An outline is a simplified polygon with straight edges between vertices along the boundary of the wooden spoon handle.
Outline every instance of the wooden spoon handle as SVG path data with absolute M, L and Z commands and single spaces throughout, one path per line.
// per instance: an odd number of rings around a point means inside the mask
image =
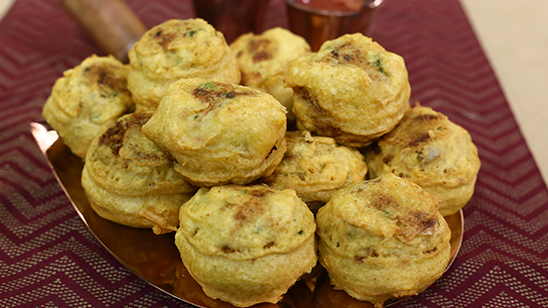
M 128 63 L 128 51 L 142 36 L 146 30 L 142 22 L 134 13 L 124 0 L 58 0 L 89 34 L 99 46 L 106 52 L 112 55 L 124 63 Z

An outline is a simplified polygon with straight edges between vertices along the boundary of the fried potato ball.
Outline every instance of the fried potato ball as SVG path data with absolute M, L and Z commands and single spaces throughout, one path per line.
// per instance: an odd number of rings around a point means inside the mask
M 247 184 L 260 177 L 271 174 L 275 167 L 281 160 L 286 150 L 285 134 L 286 128 L 285 108 L 269 94 L 243 86 L 209 81 L 199 78 L 181 79 L 170 86 L 150 121 L 143 126 L 143 133 L 161 148 L 170 154 L 175 170 L 193 183 L 200 186 L 214 186 L 224 184 Z
M 127 226 L 139 228 L 151 228 L 157 234 L 166 233 L 176 231 L 178 224 L 178 214 L 180 206 L 191 197 L 197 188 L 191 185 L 180 175 L 174 171 L 168 158 L 149 140 L 141 132 L 142 125 L 148 121 L 153 113 L 133 113 L 122 117 L 117 121 L 102 134 L 93 140 L 84 167 L 82 177 L 82 184 L 92 208 L 103 218 Z
M 285 84 L 294 89 L 294 102 L 293 109 L 299 129 L 312 131 L 320 135 L 335 138 L 339 143 L 354 147 L 361 147 L 369 144 L 375 139 L 392 130 L 403 116 L 409 100 L 410 90 L 407 71 L 402 57 L 387 51 L 381 46 L 359 33 L 345 35 L 333 40 L 325 42 L 317 53 L 312 53 L 291 62 L 286 69 L 284 75 Z
M 446 116 L 427 107 L 417 106 L 406 112 L 404 117 L 395 129 L 383 137 L 365 154 L 370 170 L 370 177 L 374 178 L 389 173 L 408 179 L 417 184 L 435 197 L 438 201 L 441 214 L 447 216 L 456 213 L 467 204 L 473 194 L 476 180 L 480 167 L 480 162 L 476 146 L 473 143 L 469 134 L 465 129 L 450 121 Z
M 230 46 L 237 58 L 241 73 L 241 84 L 266 92 L 272 95 L 286 107 L 288 111 L 287 117 L 289 121 L 294 122 L 296 117 L 292 114 L 293 96 L 293 89 L 285 86 L 281 78 L 281 74 L 283 70 L 289 62 L 309 53 L 311 49 L 305 39 L 283 28 L 276 27 L 268 30 L 260 34 L 247 33 L 237 38 Z
M 131 49 L 128 55 L 131 68 L 128 78 L 128 87 L 132 94 L 138 111 L 155 110 L 167 87 L 173 82 L 182 78 L 199 77 L 229 83 L 240 83 L 240 73 L 236 59 L 232 51 L 226 42 L 223 35 L 201 18 L 183 20 L 169 20 L 148 30 L 143 36 Z
M 336 191 L 347 186 L 364 180 L 367 169 L 363 156 L 358 150 L 337 144 L 335 140 L 329 137 L 313 136 L 308 131 L 302 132 L 286 132 L 287 149 L 283 159 L 270 176 L 261 179 L 261 181 L 274 188 L 281 189 L 292 188 L 303 201 L 307 203 L 314 213 L 319 207 L 326 203 Z
M 183 263 L 193 277 L 202 287 L 205 293 L 212 298 L 223 300 L 239 307 L 245 307 L 264 302 L 276 303 L 303 274 L 310 272 L 317 262 L 314 217 L 304 202 L 290 189 L 281 191 L 262 185 L 239 186 L 234 184 L 209 188 L 201 188 L 180 210 L 180 226 L 175 235 L 175 242 L 180 252 Z
M 84 159 L 92 139 L 98 135 L 124 113 L 133 111 L 134 105 L 131 95 L 127 88 L 127 78 L 129 67 L 112 57 L 100 57 L 92 55 L 75 67 L 64 72 L 62 77 L 55 82 L 51 94 L 44 105 L 42 114 L 46 121 L 57 131 L 59 135 L 74 154 Z
M 377 307 L 383 307 L 383 303 L 390 298 L 415 295 L 423 291 L 442 275 L 450 259 L 450 243 L 451 231 L 438 210 L 436 199 L 417 185 L 409 181 L 389 174 L 375 179 L 355 184 L 342 189 L 334 195 L 328 203 L 317 212 L 317 233 L 320 238 L 318 245 L 320 262 L 327 271 L 335 289 L 341 289 L 356 299 L 373 303 Z

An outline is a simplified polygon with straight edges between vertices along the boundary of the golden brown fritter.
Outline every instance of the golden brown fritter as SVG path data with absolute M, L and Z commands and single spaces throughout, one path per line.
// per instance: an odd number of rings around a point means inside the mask
M 64 72 L 63 76 L 56 81 L 51 93 L 43 108 L 43 117 L 56 131 L 73 153 L 84 159 L 93 138 L 100 134 L 120 116 L 127 112 L 133 111 L 134 105 L 131 95 L 127 88 L 127 75 L 130 68 L 113 57 L 99 57 L 92 55 L 75 67 Z
M 237 58 L 242 77 L 241 84 L 266 92 L 272 95 L 286 107 L 288 111 L 288 120 L 294 122 L 295 118 L 292 112 L 293 98 L 293 90 L 285 86 L 281 78 L 281 74 L 289 62 L 299 57 L 310 53 L 310 47 L 306 41 L 301 37 L 283 28 L 276 27 L 259 34 L 248 33 L 240 36 L 230 46 Z
M 311 131 L 323 136 L 333 137 L 339 142 L 347 146 L 360 147 L 368 145 L 375 139 L 393 129 L 402 117 L 407 106 L 410 94 L 410 88 L 407 71 L 403 60 L 400 56 L 389 52 L 369 38 L 359 34 L 349 34 L 324 43 L 319 51 L 292 61 L 285 70 L 284 78 L 286 85 L 292 87 L 295 92 L 293 110 L 296 116 L 299 129 Z
M 132 92 L 138 111 L 155 110 L 167 87 L 173 82 L 182 78 L 200 77 L 217 81 L 238 84 L 240 80 L 240 72 L 234 55 L 221 33 L 217 31 L 204 20 L 198 18 L 185 20 L 169 20 L 148 30 L 138 42 L 133 46 L 128 55 L 131 67 L 128 79 L 128 88 Z
M 84 167 L 82 177 L 82 185 L 86 193 L 91 206 L 101 217 L 128 226 L 140 228 L 152 228 L 156 234 L 172 232 L 178 228 L 178 212 L 181 205 L 190 198 L 197 189 L 185 181 L 183 177 L 173 170 L 171 163 L 164 154 L 149 140 L 141 133 L 141 128 L 150 118 L 153 113 L 133 113 L 120 118 L 102 134 L 93 140 Z
M 341 289 L 356 299 L 372 302 L 377 307 L 383 307 L 383 303 L 390 298 L 415 295 L 423 291 L 442 275 L 450 259 L 450 243 L 451 231 L 443 217 L 439 212 L 435 198 L 412 182 L 395 176 L 390 173 L 374 180 L 358 183 L 344 188 L 335 194 L 327 204 L 317 212 L 317 233 L 320 238 L 318 245 L 320 262 L 327 271 L 335 289 Z
M 465 206 L 473 194 L 478 171 L 480 167 L 480 162 L 476 148 L 466 130 L 450 121 L 446 116 L 427 107 L 418 106 L 407 111 L 404 117 L 396 128 L 388 134 L 384 136 L 365 154 L 370 170 L 370 177 L 374 178 L 389 173 L 411 180 L 433 195 L 438 201 L 441 214 L 447 216 L 455 213 Z
M 201 188 L 196 195 L 181 207 L 180 214 L 181 224 L 175 236 L 175 241 L 185 266 L 193 277 L 201 286 L 208 296 L 226 301 L 236 306 L 245 307 L 264 302 L 276 303 L 303 274 L 310 272 L 317 262 L 315 239 L 315 224 L 313 215 L 304 202 L 298 198 L 294 191 L 289 189 L 281 191 L 261 185 L 240 186 L 234 185 L 226 185 L 209 188 Z
M 363 156 L 356 149 L 338 145 L 334 139 L 329 137 L 314 136 L 306 132 L 286 132 L 287 149 L 283 159 L 270 176 L 260 179 L 271 187 L 279 189 L 289 188 L 294 189 L 299 197 L 308 204 L 313 212 L 317 212 L 317 207 L 326 203 L 336 191 L 347 186 L 364 180 L 367 169 Z
M 251 88 L 235 85 L 209 81 L 199 78 L 182 79 L 172 84 L 149 122 L 143 126 L 143 133 L 161 148 L 170 154 L 175 170 L 197 185 L 204 186 L 212 186 L 230 183 L 237 184 L 247 184 L 260 177 L 271 174 L 275 166 L 280 162 L 286 149 L 285 137 L 286 123 L 285 108 L 269 94 Z

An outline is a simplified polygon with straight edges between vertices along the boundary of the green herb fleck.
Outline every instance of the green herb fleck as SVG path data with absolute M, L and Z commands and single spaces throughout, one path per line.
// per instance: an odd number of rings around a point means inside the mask
M 208 90 L 212 90 L 217 88 L 217 85 L 216 84 L 211 82 L 208 82 L 204 84 L 203 83 L 202 88 Z
M 95 113 L 92 113 L 91 117 L 91 121 L 94 122 L 97 120 L 99 120 L 101 117 L 101 113 L 97 112 L 93 112 Z
M 386 74 L 386 73 L 383 67 L 383 59 L 379 58 L 376 58 L 373 63 L 373 65 L 375 65 L 378 69 L 380 73 Z
M 381 67 L 382 61 L 382 59 L 377 59 L 375 63 L 375 64 L 377 67 Z
M 193 30 L 189 32 L 189 36 L 192 38 L 198 31 L 199 30 Z

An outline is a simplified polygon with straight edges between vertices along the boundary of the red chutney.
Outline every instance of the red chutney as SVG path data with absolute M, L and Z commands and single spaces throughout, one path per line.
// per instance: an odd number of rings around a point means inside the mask
M 361 10 L 360 9 L 364 1 L 365 0 L 295 0 L 295 3 L 312 8 L 317 9 L 333 11 L 344 11 L 349 12 Z

